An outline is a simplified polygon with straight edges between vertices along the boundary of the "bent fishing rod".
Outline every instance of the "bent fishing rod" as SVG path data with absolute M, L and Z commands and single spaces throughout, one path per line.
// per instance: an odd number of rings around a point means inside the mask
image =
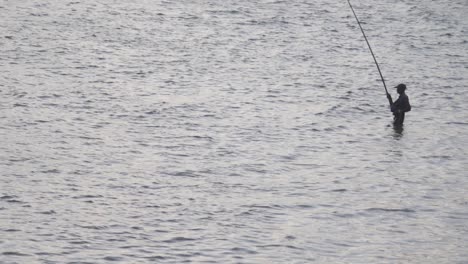
M 347 0 L 349 5 L 360 28 L 366 42 L 373 58 L 379 73 L 385 90 L 386 94 L 389 95 L 385 82 L 384 78 L 381 71 L 378 63 L 372 49 L 365 33 L 357 16 L 351 4 L 350 0 Z

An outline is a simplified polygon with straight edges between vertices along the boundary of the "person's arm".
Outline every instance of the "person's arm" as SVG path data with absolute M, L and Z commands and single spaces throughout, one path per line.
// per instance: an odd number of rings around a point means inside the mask
M 387 98 L 389 102 L 390 106 L 394 105 L 393 104 L 393 101 L 391 96 L 388 92 L 387 94 Z

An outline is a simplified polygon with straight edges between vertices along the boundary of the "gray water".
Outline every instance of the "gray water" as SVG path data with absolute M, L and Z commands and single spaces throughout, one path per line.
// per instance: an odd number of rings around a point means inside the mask
M 397 95 L 392 87 L 404 81 L 414 110 L 408 113 L 403 129 L 393 129 L 382 83 L 347 1 L 206 0 L 166 1 L 79 0 L 73 1 L 0 1 L 0 263 L 435 263 L 468 263 L 468 179 L 467 175 L 468 123 L 468 2 L 464 0 L 418 0 L 352 1 L 372 45 L 394 99 Z

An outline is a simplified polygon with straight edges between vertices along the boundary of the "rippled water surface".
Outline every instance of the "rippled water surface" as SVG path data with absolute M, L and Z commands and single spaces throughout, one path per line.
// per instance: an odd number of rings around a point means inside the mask
M 464 0 L 394 0 L 353 2 L 375 52 L 389 87 L 404 81 L 414 110 L 407 114 L 404 129 L 393 129 L 384 91 L 373 61 L 346 1 L 207 0 L 167 1 L 78 0 L 74 1 L 0 1 L 0 263 L 351 263 L 468 263 L 468 179 L 467 175 L 468 123 L 468 2 Z

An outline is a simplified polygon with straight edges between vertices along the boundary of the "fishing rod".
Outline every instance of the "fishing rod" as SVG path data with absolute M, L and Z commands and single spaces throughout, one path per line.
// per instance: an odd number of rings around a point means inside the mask
M 381 78 L 382 82 L 384 86 L 385 91 L 387 95 L 389 94 L 387 90 L 386 84 L 378 63 L 371 47 L 366 35 L 356 14 L 351 4 L 350 0 L 347 0 L 350 7 L 353 13 L 360 28 L 366 42 L 373 58 L 376 65 Z

